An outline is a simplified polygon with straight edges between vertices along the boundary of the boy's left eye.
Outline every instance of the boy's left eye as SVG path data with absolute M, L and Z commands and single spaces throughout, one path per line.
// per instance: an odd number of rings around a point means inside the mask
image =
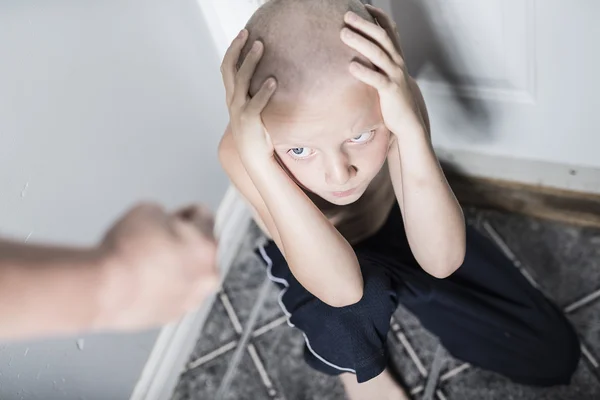
M 363 143 L 369 140 L 374 135 L 374 131 L 373 130 L 368 132 L 362 133 L 362 134 L 351 139 L 350 140 L 351 142 L 358 143 Z

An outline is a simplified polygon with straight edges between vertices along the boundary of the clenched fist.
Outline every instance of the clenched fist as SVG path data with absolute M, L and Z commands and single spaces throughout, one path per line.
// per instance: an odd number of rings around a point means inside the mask
M 202 206 L 191 206 L 171 214 L 164 211 L 159 205 L 143 204 L 132 209 L 108 231 L 100 247 L 101 258 L 106 260 L 105 286 L 100 298 L 100 314 L 96 323 L 98 329 L 139 329 L 169 322 L 198 307 L 202 302 L 217 286 L 219 281 L 216 264 L 217 245 L 212 233 L 214 222 L 210 211 Z

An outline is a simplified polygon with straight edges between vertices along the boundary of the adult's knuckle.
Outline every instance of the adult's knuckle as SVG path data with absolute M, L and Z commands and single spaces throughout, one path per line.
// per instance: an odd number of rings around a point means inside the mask
M 163 210 L 162 206 L 154 202 L 149 201 L 147 200 L 143 200 L 136 205 L 134 209 L 136 211 L 139 213 L 158 212 L 162 211 Z

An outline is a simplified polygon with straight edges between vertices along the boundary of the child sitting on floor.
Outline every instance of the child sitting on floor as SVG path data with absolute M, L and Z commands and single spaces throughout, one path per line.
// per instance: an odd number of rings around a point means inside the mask
M 579 360 L 579 346 L 576 334 L 560 310 L 535 289 L 490 241 L 465 225 L 462 211 L 440 167 L 432 147 L 427 110 L 419 88 L 407 72 L 393 21 L 382 11 L 353 0 L 270 0 L 254 14 L 229 49 L 221 65 L 231 120 L 218 149 L 221 163 L 235 186 L 253 208 L 255 221 L 272 241 L 257 250 L 266 263 L 268 276 L 282 288 L 281 302 L 290 324 L 303 331 L 306 342 L 305 357 L 310 366 L 327 374 L 340 375 L 350 399 L 407 399 L 406 393 L 389 372 L 386 341 L 391 315 L 400 303 L 413 313 L 429 331 L 433 332 L 452 355 L 474 365 L 501 373 L 517 382 L 534 385 L 568 384 Z

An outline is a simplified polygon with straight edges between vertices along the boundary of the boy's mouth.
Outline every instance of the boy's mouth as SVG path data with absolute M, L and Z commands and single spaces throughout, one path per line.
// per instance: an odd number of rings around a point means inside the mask
M 356 191 L 356 188 L 355 188 L 344 191 L 340 191 L 332 192 L 333 196 L 336 197 L 344 197 L 348 196 L 352 194 Z

